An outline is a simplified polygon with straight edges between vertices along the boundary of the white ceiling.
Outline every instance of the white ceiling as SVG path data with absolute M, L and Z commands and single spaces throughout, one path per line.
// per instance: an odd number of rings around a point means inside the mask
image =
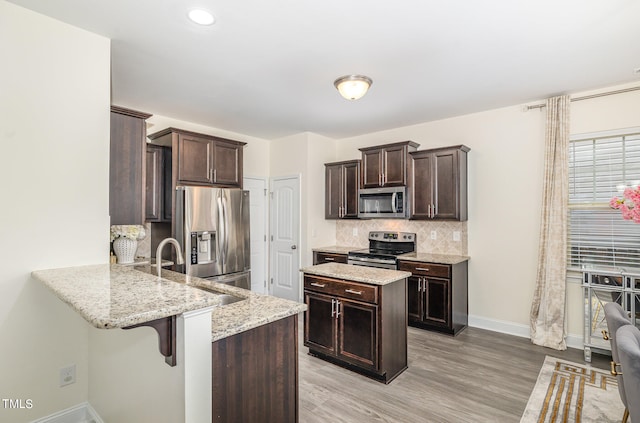
M 307 131 L 340 138 L 542 99 L 543 98 L 640 80 L 634 69 L 640 68 L 640 0 L 402 0 L 387 2 L 375 0 L 9 0 L 14 3 L 112 39 L 112 104 L 269 139 Z M 374 80 L 369 93 L 357 102 L 342 99 L 333 86 L 334 79 L 346 74 L 365 74 Z M 187 12 L 194 7 L 209 9 L 218 21 L 212 27 L 199 27 L 187 20 Z

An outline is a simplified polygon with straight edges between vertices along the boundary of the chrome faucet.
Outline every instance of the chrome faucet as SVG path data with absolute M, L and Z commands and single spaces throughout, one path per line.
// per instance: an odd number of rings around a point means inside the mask
M 184 264 L 184 260 L 179 242 L 173 238 L 164 238 L 159 244 L 156 251 L 156 263 L 157 275 L 160 276 L 161 274 L 162 255 L 162 251 L 165 245 L 169 243 L 175 247 L 176 253 L 176 264 L 180 265 Z

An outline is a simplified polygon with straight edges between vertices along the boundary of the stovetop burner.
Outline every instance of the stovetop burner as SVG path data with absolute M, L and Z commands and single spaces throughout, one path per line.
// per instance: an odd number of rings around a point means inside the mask
M 369 248 L 365 249 L 350 251 L 348 254 L 348 263 L 351 264 L 376 267 L 397 268 L 397 256 L 415 251 L 416 241 L 416 234 L 412 233 L 390 232 L 369 232 Z

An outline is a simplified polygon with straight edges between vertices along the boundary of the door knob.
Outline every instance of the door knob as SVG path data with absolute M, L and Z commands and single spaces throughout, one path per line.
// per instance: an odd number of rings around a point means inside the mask
M 297 246 L 296 245 L 292 245 L 291 248 L 293 250 L 297 249 Z

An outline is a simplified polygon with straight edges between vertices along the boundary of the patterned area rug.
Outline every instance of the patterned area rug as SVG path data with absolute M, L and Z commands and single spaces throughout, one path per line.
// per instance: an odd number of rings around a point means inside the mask
M 620 422 L 623 416 L 624 408 L 619 396 L 616 378 L 608 371 L 591 367 L 586 364 L 579 364 L 547 356 L 539 374 L 537 381 L 520 423 L 548 423 L 571 422 L 580 423 L 595 422 L 599 423 Z

